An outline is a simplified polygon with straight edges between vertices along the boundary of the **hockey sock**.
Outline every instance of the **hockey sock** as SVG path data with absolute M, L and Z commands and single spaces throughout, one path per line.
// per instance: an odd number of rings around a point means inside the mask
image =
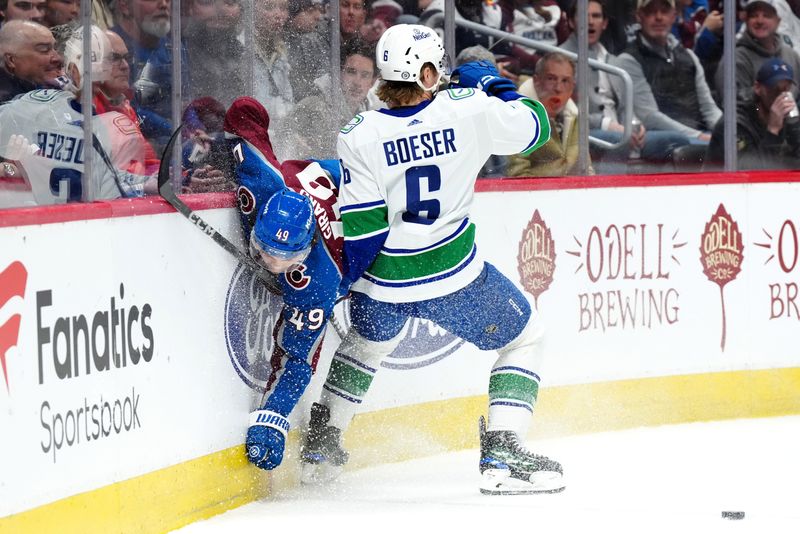
M 536 371 L 541 367 L 543 349 L 542 344 L 543 328 L 537 314 L 533 312 L 525 328 L 516 339 L 498 351 L 499 356 L 492 369 L 489 382 L 489 414 L 488 431 L 507 430 L 516 432 L 520 437 L 524 437 L 527 433 L 537 398 L 540 378 Z
M 319 402 L 328 407 L 332 416 L 329 424 L 344 431 L 349 424 L 357 408 L 361 404 L 384 357 L 391 353 L 401 341 L 405 333 L 405 327 L 396 337 L 381 342 L 371 341 L 361 336 L 354 328 L 351 328 L 334 355 Z

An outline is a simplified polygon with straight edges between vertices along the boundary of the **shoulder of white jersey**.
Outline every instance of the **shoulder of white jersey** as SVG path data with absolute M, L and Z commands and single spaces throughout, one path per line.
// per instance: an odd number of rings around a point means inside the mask
M 64 101 L 73 99 L 75 95 L 70 92 L 57 89 L 37 89 L 21 96 L 18 100 L 23 102 L 37 104 L 51 104 L 57 101 Z
M 358 127 L 364 124 L 367 118 L 371 115 L 377 113 L 377 111 L 366 111 L 357 114 L 344 126 L 340 129 L 340 135 L 345 135 L 349 134 Z

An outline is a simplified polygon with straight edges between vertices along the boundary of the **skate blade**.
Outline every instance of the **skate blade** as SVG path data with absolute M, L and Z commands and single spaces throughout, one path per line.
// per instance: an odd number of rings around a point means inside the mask
M 344 468 L 343 466 L 334 466 L 327 462 L 317 464 L 307 463 L 302 463 L 301 474 L 301 483 L 305 485 L 320 485 L 328 483 L 335 479 L 340 475 Z
M 529 481 L 522 480 L 511 476 L 510 470 L 504 469 L 486 469 L 482 475 L 482 481 L 480 485 L 480 493 L 487 495 L 522 495 L 556 493 L 563 491 L 566 486 L 562 474 L 556 472 L 544 471 L 532 474 Z

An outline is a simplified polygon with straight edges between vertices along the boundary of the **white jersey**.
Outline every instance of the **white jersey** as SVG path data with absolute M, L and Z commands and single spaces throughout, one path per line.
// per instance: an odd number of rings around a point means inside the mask
M 439 297 L 462 288 L 475 279 L 484 267 L 474 242 L 475 226 L 469 219 L 477 174 L 489 156 L 528 153 L 549 140 L 549 125 L 545 110 L 539 103 L 526 99 L 506 102 L 473 89 L 450 89 L 440 93 L 432 100 L 413 107 L 363 112 L 340 131 L 337 147 L 343 170 L 339 201 L 344 225 L 346 255 L 361 255 L 375 260 L 352 288 L 378 300 L 390 302 L 408 302 Z M 376 244 L 384 238 L 379 251 Z
M 15 204 L 43 205 L 79 201 L 85 198 L 83 175 L 85 157 L 92 157 L 94 180 L 90 181 L 94 200 L 103 200 L 142 195 L 145 177 L 131 174 L 125 171 L 131 161 L 144 161 L 144 147 L 136 125 L 126 116 L 117 112 L 109 112 L 94 116 L 93 127 L 94 133 L 107 156 L 108 162 L 89 142 L 88 148 L 83 138 L 83 115 L 75 95 L 65 91 L 45 89 L 30 92 L 0 106 L 0 156 L 11 160 L 4 152 L 12 135 L 23 135 L 31 143 L 38 145 L 39 151 L 35 154 L 22 157 L 18 161 L 21 172 L 30 186 L 27 201 L 15 200 Z

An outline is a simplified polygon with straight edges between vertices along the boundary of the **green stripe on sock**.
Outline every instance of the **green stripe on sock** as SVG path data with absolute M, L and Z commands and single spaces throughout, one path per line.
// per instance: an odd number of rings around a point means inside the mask
M 489 385 L 489 395 L 490 401 L 496 399 L 510 399 L 522 401 L 533 405 L 536 401 L 538 394 L 538 383 L 534 380 L 521 375 L 508 373 L 500 373 L 491 375 Z
M 334 359 L 327 377 L 326 382 L 338 389 L 357 397 L 363 397 L 369 388 L 374 377 L 370 374 L 345 363 L 339 360 Z

